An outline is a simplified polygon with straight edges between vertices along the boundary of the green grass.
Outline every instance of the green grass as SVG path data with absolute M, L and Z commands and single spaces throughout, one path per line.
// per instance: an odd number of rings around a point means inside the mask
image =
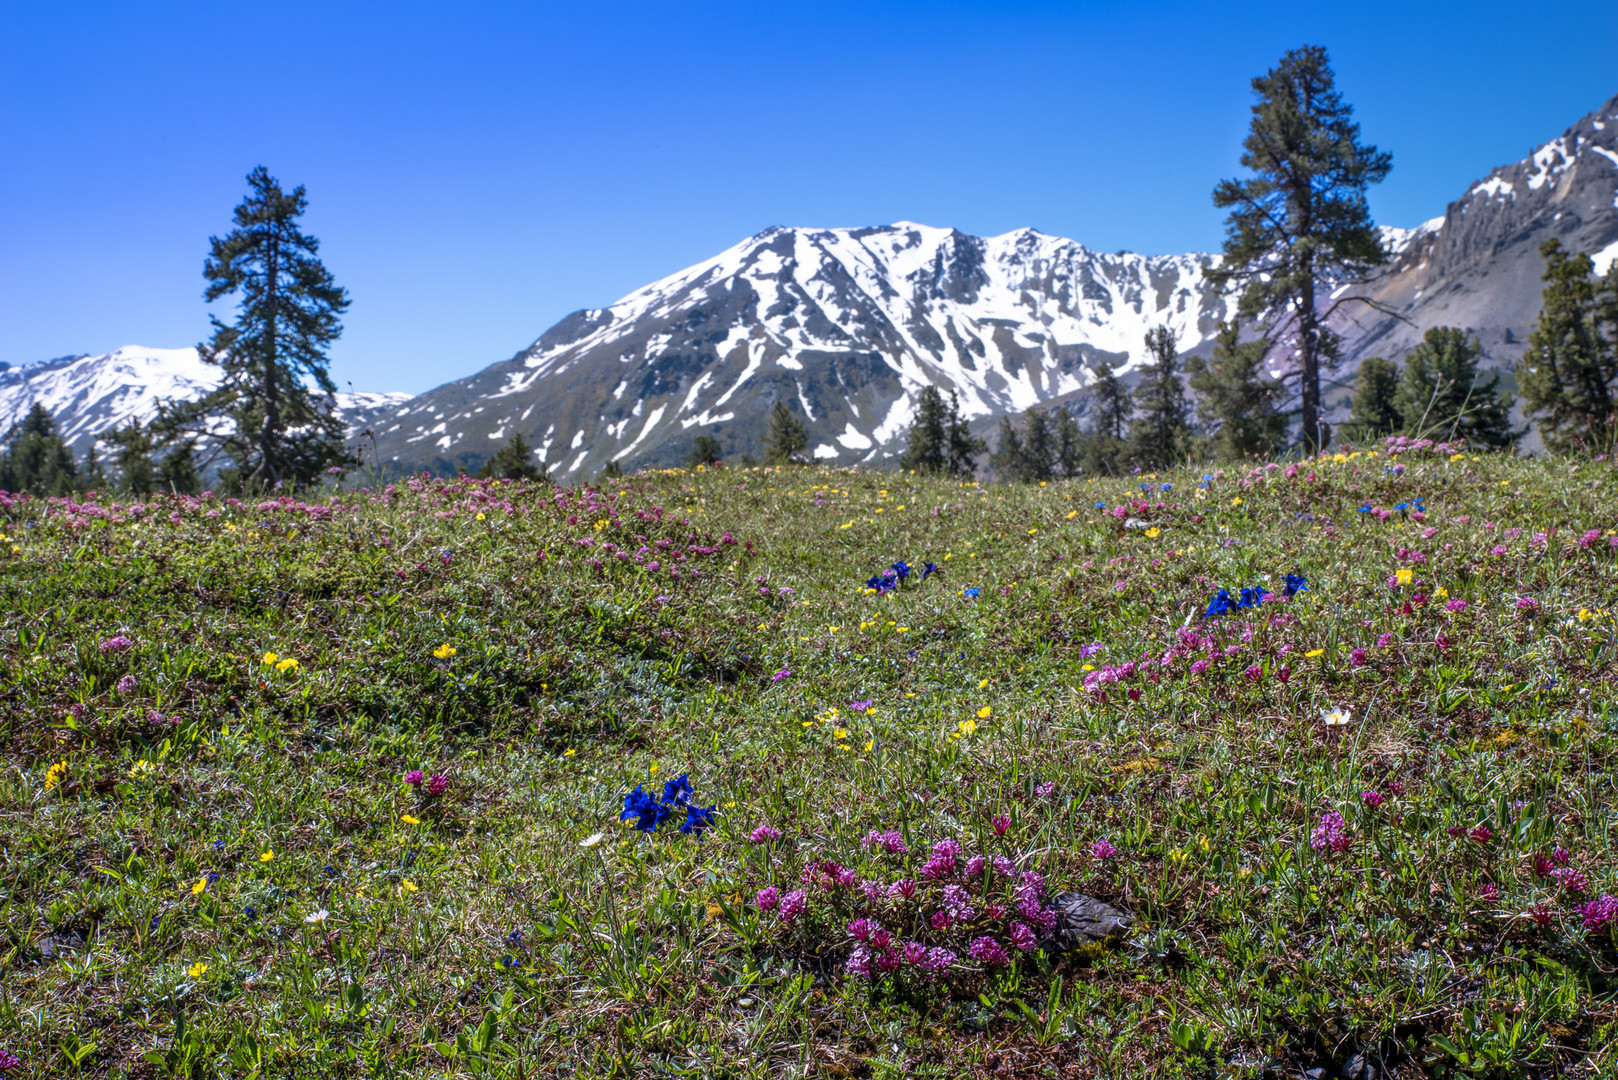
M 596 491 L 435 481 L 272 504 L 162 498 L 130 508 L 14 499 L 0 523 L 0 1045 L 28 1076 L 1264 1076 L 1371 1056 L 1397 1075 L 1598 1076 L 1618 1071 L 1618 958 L 1611 924 L 1589 931 L 1574 908 L 1618 888 L 1609 855 L 1614 820 L 1614 478 L 1609 464 L 1434 454 L 1428 451 L 1250 470 L 1013 487 L 850 471 L 740 469 L 633 476 Z M 975 914 L 936 931 L 943 881 L 896 900 L 802 882 L 804 863 L 834 861 L 869 882 L 911 878 L 944 839 L 1132 911 L 1140 923 L 1127 939 L 1064 955 L 1012 947 L 1004 967 L 969 959 L 969 940 L 1010 935 L 1015 878 L 966 879 Z M 619 821 L 626 792 L 683 774 L 721 817 L 702 839 L 680 834 L 681 810 L 648 836 Z M 851 974 L 849 920 L 864 914 L 905 940 L 957 952 L 948 971 Z M 1294 600 L 1202 619 L 1215 587 L 1281 586 L 1290 571 L 1310 581 Z M 899 559 L 946 572 L 878 596 L 860 586 Z M 786 925 L 754 899 L 765 886 L 807 890 L 809 909 Z M 1211 638 L 1164 667 L 1116 670 L 1182 642 L 1182 632 Z M 1331 811 L 1343 816 L 1347 847 L 1315 849 L 1310 835 Z M 908 855 L 861 845 L 870 829 L 902 833 Z M 1358 513 L 1421 497 L 1426 519 Z M 440 796 L 402 781 L 415 768 L 449 778 Z M 1114 519 L 1142 481 L 1173 486 Z M 1562 881 L 1534 869 L 1558 847 L 1569 853 Z M 659 561 L 659 571 L 601 554 L 604 543 Z M 784 834 L 773 846 L 747 839 L 763 823 Z

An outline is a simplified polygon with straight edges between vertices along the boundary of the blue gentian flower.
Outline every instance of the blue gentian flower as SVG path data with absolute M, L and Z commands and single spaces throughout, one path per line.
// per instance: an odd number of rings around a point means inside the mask
M 920 580 L 925 580 L 930 575 L 935 572 L 940 573 L 942 572 L 939 567 L 930 562 L 925 562 L 920 572 Z
M 687 816 L 686 822 L 680 826 L 680 832 L 700 837 L 703 831 L 712 824 L 712 818 L 719 816 L 716 812 L 716 807 L 702 808 L 692 805 L 686 806 Z
M 211 886 L 218 882 L 221 876 L 218 872 L 209 872 L 206 876 L 207 884 Z
M 1373 507 L 1371 503 L 1368 502 L 1358 508 L 1358 512 L 1363 514 L 1372 512 Z
M 634 791 L 624 796 L 624 809 L 620 816 L 621 821 L 638 818 L 636 829 L 645 832 L 655 831 L 657 824 L 669 815 L 670 811 L 650 794 L 643 791 L 638 784 Z
M 1282 594 L 1289 599 L 1299 592 L 1308 590 L 1306 577 L 1300 574 L 1289 573 L 1285 577 L 1285 586 Z
M 222 853 L 225 849 L 226 845 L 223 840 L 214 840 L 211 846 L 216 853 Z
M 673 805 L 685 803 L 687 797 L 693 793 L 693 789 L 688 779 L 688 774 L 682 772 L 680 776 L 665 782 L 662 798 L 662 802 Z
M 517 960 L 513 957 L 508 955 L 501 960 L 500 963 L 507 968 L 514 968 L 517 964 Z
M 249 919 L 254 919 L 257 915 L 256 907 L 249 905 L 243 908 L 243 914 Z
M 519 949 L 524 947 L 524 933 L 519 929 L 513 929 L 507 936 L 505 940 L 508 945 L 513 948 Z
M 1240 590 L 1240 599 L 1237 606 L 1242 608 L 1255 607 L 1261 605 L 1264 599 L 1269 595 L 1262 586 L 1250 588 L 1244 588 Z
M 1159 490 L 1165 492 L 1171 490 L 1171 483 L 1163 483 L 1159 486 Z
M 159 914 L 152 917 L 149 926 L 149 930 L 154 931 L 158 929 L 162 922 L 163 915 Z
M 897 576 L 900 581 L 906 580 L 912 570 L 907 563 L 900 561 L 892 565 L 891 569 Z
M 969 600 L 975 600 L 980 594 L 980 589 L 977 587 L 972 587 L 963 589 L 962 596 Z
M 1106 503 L 1098 501 L 1094 504 L 1094 508 L 1103 510 L 1106 509 Z
M 1210 602 L 1205 612 L 1204 618 L 1216 618 L 1236 609 L 1236 605 L 1232 600 L 1227 589 L 1220 588 Z
M 1410 502 L 1401 502 L 1393 508 L 1396 511 L 1403 512 L 1410 509 Z

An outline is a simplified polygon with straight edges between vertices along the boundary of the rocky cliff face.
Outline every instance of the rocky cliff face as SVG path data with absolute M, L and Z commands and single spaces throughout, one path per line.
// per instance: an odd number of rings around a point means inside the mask
M 1338 324 L 1346 339 L 1349 366 L 1366 356 L 1401 357 L 1431 325 L 1462 326 L 1478 336 L 1495 365 L 1510 364 L 1520 355 L 1539 314 L 1543 262 L 1538 249 L 1544 240 L 1557 237 L 1567 249 L 1593 254 L 1601 271 L 1618 256 L 1618 96 L 1521 161 L 1494 170 L 1448 206 L 1444 214 L 1404 237 L 1389 272 L 1366 292 L 1399 312 L 1414 325 L 1393 318 L 1368 315 L 1362 305 Z

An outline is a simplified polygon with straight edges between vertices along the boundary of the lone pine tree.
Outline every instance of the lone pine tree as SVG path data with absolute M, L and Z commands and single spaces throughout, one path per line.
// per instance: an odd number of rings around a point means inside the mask
M 519 433 L 513 433 L 512 437 L 484 463 L 478 474 L 480 478 L 543 480 L 547 478 L 547 470 L 536 462 L 534 450 Z
M 969 475 L 974 471 L 974 458 L 985 451 L 986 446 L 982 440 L 971 435 L 968 425 L 960 412 L 958 396 L 952 388 L 947 405 L 939 389 L 930 385 L 923 388 L 918 397 L 916 417 L 906 434 L 906 447 L 900 458 L 900 467 L 924 472 Z
M 694 468 L 700 466 L 711 466 L 720 461 L 723 455 L 722 446 L 718 438 L 711 434 L 704 433 L 697 436 L 694 440 L 692 446 L 685 459 L 685 463 L 688 468 Z
M 1282 342 L 1289 349 L 1299 383 L 1303 444 L 1311 453 L 1322 445 L 1320 367 L 1337 359 L 1338 341 L 1325 322 L 1343 303 L 1360 302 L 1381 309 L 1374 300 L 1336 290 L 1337 285 L 1358 283 L 1388 258 L 1366 206 L 1366 188 L 1384 179 L 1391 167 L 1391 156 L 1361 142 L 1351 109 L 1337 92 L 1325 49 L 1311 46 L 1287 52 L 1278 65 L 1251 82 L 1257 99 L 1240 164 L 1253 175 L 1219 182 L 1212 195 L 1216 208 L 1230 208 L 1221 264 L 1207 271 L 1208 281 L 1219 288 L 1237 282 L 1242 288 L 1238 309 L 1242 320 L 1263 322 L 1271 345 Z M 1328 276 L 1334 287 L 1319 288 Z
M 204 361 L 223 369 L 220 387 L 196 402 L 166 406 L 157 427 L 164 441 L 205 436 L 234 463 L 226 478 L 244 486 L 267 486 L 278 482 L 309 483 L 330 467 L 346 467 L 354 460 L 344 447 L 344 427 L 335 413 L 334 385 L 328 374 L 327 347 L 341 335 L 340 317 L 350 301 L 318 258 L 319 243 L 297 225 L 308 204 L 302 185 L 286 193 L 261 165 L 247 176 L 250 192 L 234 212 L 235 228 L 227 236 L 210 238 L 210 252 L 204 267 L 206 302 L 239 293 L 238 316 L 229 326 L 212 316 L 213 336 L 198 349 Z
M 1618 262 L 1601 278 L 1594 277 L 1593 260 L 1586 254 L 1570 254 L 1553 238 L 1540 247 L 1546 262 L 1541 311 L 1527 350 L 1517 363 L 1518 382 L 1526 413 L 1537 423 L 1547 448 L 1561 453 L 1612 449 L 1618 417 Z

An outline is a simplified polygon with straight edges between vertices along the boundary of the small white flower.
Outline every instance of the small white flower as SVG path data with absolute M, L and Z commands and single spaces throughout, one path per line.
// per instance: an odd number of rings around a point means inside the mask
M 1326 726 L 1343 726 L 1352 722 L 1353 716 L 1345 709 L 1339 707 L 1321 711 L 1321 719 Z
M 317 910 L 306 917 L 304 921 L 308 924 L 317 924 L 325 921 L 329 916 L 329 912 L 323 908 Z
M 582 841 L 579 846 L 583 848 L 590 848 L 599 844 L 606 834 L 603 832 L 596 832 Z

